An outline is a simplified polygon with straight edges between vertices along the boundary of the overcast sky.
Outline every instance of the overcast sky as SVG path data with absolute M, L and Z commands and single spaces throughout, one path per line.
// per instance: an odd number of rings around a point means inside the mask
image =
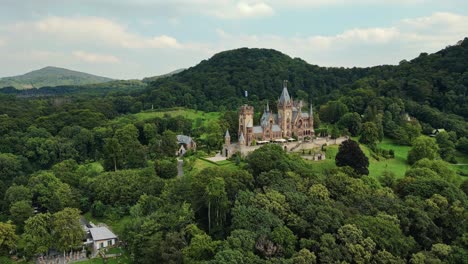
M 47 66 L 56 66 L 119 79 L 140 78 L 162 74 L 176 69 L 190 67 L 220 51 L 243 47 L 274 48 L 293 57 L 299 57 L 312 64 L 323 66 L 369 66 L 385 64 L 395 64 L 404 59 L 411 59 L 423 52 L 435 52 L 468 36 L 468 1 L 464 0 L 280 0 L 128 0 L 0 0 L 0 77 L 16 75 Z

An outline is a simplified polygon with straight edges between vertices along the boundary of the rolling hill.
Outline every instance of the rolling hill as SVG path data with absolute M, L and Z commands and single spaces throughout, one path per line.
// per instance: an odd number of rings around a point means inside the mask
M 181 106 L 207 111 L 234 110 L 243 104 L 248 103 L 257 107 L 264 107 L 267 99 L 274 103 L 281 91 L 283 80 L 289 80 L 288 88 L 293 97 L 311 101 L 316 106 L 321 106 L 330 101 L 338 100 L 354 111 L 363 114 L 366 108 L 379 109 L 383 113 L 382 105 L 384 100 L 405 101 L 406 111 L 411 115 L 438 128 L 442 127 L 457 131 L 464 134 L 468 129 L 467 123 L 468 113 L 468 37 L 464 40 L 432 54 L 423 53 L 411 60 L 403 60 L 397 65 L 385 65 L 363 68 L 341 68 L 312 65 L 299 58 L 294 58 L 273 49 L 243 48 L 221 52 L 180 73 L 164 78 L 157 79 L 149 84 L 140 98 L 145 103 L 150 103 L 162 108 Z M 248 91 L 248 98 L 244 97 L 244 91 Z
M 48 66 L 44 68 L 21 75 L 10 77 L 5 77 L 0 79 L 0 88 L 5 87 L 14 87 L 17 89 L 25 89 L 38 88 L 47 86 L 51 87 L 65 85 L 77 85 L 101 83 L 111 81 L 112 79 L 81 72 L 55 67 Z

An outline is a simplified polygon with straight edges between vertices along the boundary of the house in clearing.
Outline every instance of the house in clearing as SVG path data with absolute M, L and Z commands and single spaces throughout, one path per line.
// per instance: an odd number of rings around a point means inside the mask
M 177 135 L 177 141 L 179 145 L 179 149 L 176 154 L 178 156 L 183 156 L 186 152 L 186 151 L 191 149 L 196 150 L 196 144 L 194 140 L 189 136 L 183 135 Z
M 111 231 L 106 227 L 92 227 L 94 228 L 89 228 L 89 233 L 91 237 L 93 245 L 93 250 L 97 250 L 115 245 L 117 241 L 117 236 Z

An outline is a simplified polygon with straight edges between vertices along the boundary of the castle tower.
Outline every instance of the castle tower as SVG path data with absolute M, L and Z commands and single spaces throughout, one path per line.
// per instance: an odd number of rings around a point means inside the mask
M 239 138 L 239 144 L 240 146 L 244 146 L 245 144 L 245 139 L 243 133 L 244 132 L 241 132 Z
M 309 118 L 309 124 L 312 135 L 314 131 L 314 122 L 313 111 L 313 107 L 312 103 L 310 103 Z
M 230 145 L 231 141 L 231 136 L 230 138 L 229 130 L 226 130 L 225 137 L 225 145 L 228 146 Z
M 281 128 L 282 132 L 282 137 L 291 137 L 292 135 L 292 120 L 293 116 L 292 115 L 293 101 L 289 94 L 287 87 L 287 81 L 286 79 L 283 83 L 283 90 L 280 97 L 278 101 L 278 106 L 279 124 Z
M 244 144 L 248 145 L 250 144 L 250 140 L 248 139 L 252 138 L 251 132 L 252 134 L 253 120 L 254 110 L 253 106 L 244 105 L 240 107 L 239 114 L 239 126 L 238 135 L 242 134 L 245 139 L 246 139 L 244 143 Z

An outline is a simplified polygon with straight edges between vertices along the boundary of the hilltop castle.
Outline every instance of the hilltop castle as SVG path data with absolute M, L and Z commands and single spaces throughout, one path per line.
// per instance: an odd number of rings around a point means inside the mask
M 294 101 L 289 94 L 286 80 L 283 84 L 283 89 L 277 103 L 278 112 L 274 113 L 270 110 L 268 102 L 265 108 L 262 116 L 260 120 L 260 125 L 254 126 L 254 106 L 244 105 L 240 107 L 239 114 L 238 145 L 231 144 L 231 139 L 228 131 L 226 130 L 224 152 L 224 156 L 231 156 L 233 151 L 238 151 L 238 147 L 250 146 L 270 142 L 287 142 L 291 137 L 296 137 L 300 140 L 314 135 L 313 122 L 313 111 L 311 105 L 308 112 L 302 112 L 303 101 Z

